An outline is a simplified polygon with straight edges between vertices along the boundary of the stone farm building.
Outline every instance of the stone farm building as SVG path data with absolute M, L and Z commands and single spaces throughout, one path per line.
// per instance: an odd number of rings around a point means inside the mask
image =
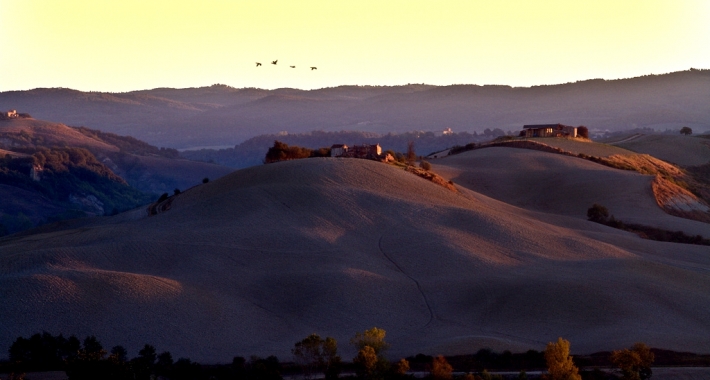
M 577 127 L 562 125 L 564 124 L 537 124 L 533 125 L 524 125 L 523 130 L 525 137 L 577 137 Z
M 356 145 L 349 147 L 343 144 L 336 144 L 331 146 L 331 157 L 341 157 L 358 158 L 377 159 L 381 158 L 382 154 L 382 150 L 379 144 L 369 145 L 370 144 Z
M 4 119 L 8 119 L 17 118 L 18 116 L 18 114 L 16 110 L 11 110 L 7 111 L 0 113 L 0 118 Z

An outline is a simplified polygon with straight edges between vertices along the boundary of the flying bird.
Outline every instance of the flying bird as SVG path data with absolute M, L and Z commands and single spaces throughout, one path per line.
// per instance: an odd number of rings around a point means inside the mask
M 311 70 L 317 70 L 317 67 L 310 67 Z
M 271 62 L 273 65 L 277 65 L 278 60 L 275 60 Z
M 262 64 L 258 62 L 256 62 L 256 67 L 262 66 Z
M 295 68 L 297 66 L 290 66 L 290 68 Z

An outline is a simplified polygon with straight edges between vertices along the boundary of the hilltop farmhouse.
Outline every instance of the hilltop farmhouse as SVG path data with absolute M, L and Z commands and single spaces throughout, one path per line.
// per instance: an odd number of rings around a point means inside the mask
M 7 120 L 21 118 L 28 118 L 32 117 L 28 114 L 24 113 L 19 113 L 15 110 L 10 110 L 6 111 L 0 112 L 0 120 Z
M 16 110 L 10 110 L 0 113 L 0 119 L 8 119 L 17 118 L 18 116 L 18 114 Z
M 370 144 L 356 145 L 349 147 L 344 144 L 336 144 L 331 146 L 331 157 L 346 157 L 353 158 L 376 159 L 382 158 L 382 149 L 379 144 L 369 145 Z
M 537 124 L 533 125 L 524 125 L 520 136 L 529 137 L 577 137 L 577 127 L 562 125 L 564 124 Z

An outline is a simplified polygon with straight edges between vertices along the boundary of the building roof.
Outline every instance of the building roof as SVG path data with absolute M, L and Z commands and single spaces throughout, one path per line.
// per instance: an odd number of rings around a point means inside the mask
M 347 146 L 344 144 L 335 144 L 331 146 L 331 149 L 336 148 L 343 148 Z

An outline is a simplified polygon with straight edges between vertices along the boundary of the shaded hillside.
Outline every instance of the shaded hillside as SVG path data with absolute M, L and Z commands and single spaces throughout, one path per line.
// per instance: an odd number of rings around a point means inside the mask
M 70 127 L 63 124 L 31 119 L 0 121 L 0 148 L 17 151 L 22 150 L 32 151 L 45 147 L 76 147 L 88 149 L 101 162 L 106 165 L 115 173 L 124 179 L 132 186 L 144 192 L 156 195 L 176 189 L 184 189 L 201 183 L 204 177 L 214 179 L 229 173 L 232 169 L 217 165 L 180 159 L 178 151 L 168 148 L 159 148 L 130 136 L 121 136 L 84 127 Z
M 706 349 L 710 323 L 706 311 L 710 306 L 710 258 L 705 247 L 649 241 L 575 216 L 526 211 L 460 187 L 455 193 L 393 166 L 362 159 L 314 158 L 263 165 L 238 171 L 175 196 L 170 209 L 152 217 L 110 217 L 79 228 L 47 229 L 38 234 L 0 239 L 0 316 L 0 346 L 7 346 L 16 338 L 44 330 L 55 333 L 101 336 L 105 346 L 141 347 L 146 341 L 177 356 L 208 362 L 225 362 L 237 355 L 275 355 L 290 359 L 293 343 L 314 332 L 345 342 L 357 331 L 376 326 L 386 329 L 393 356 L 420 352 L 428 354 L 470 353 L 472 346 L 514 350 L 537 349 L 560 335 L 574 342 L 576 352 L 592 352 L 626 346 L 641 340 L 655 347 L 697 352 Z M 587 170 L 588 178 L 612 169 Z
M 210 164 L 178 159 L 178 152 L 172 149 L 158 148 L 136 139 L 84 128 L 73 128 L 66 125 L 31 119 L 0 120 L 0 149 L 0 174 L 1 194 L 0 201 L 0 235 L 19 231 L 48 222 L 90 215 L 112 214 L 146 204 L 162 193 L 190 187 L 202 183 L 203 178 L 216 178 L 228 173 L 231 169 Z
M 28 157 L 13 157 L 8 155 L 0 159 L 0 183 L 3 187 L 3 196 L 0 200 L 0 235 L 17 232 L 40 224 L 63 219 L 91 215 L 116 214 L 148 203 L 152 197 L 129 186 L 125 181 L 96 159 L 92 153 L 83 148 L 39 148 Z
M 584 152 L 606 152 L 613 155 L 607 159 L 626 164 L 649 165 L 635 170 L 622 170 L 577 157 L 526 149 L 499 147 L 479 149 L 431 161 L 434 170 L 453 182 L 504 202 L 531 210 L 585 218 L 587 209 L 596 203 L 606 206 L 617 218 L 632 223 L 643 224 L 674 231 L 679 230 L 692 234 L 708 235 L 708 224 L 669 215 L 661 207 L 658 197 L 664 195 L 653 193 L 658 183 L 655 176 L 660 173 L 656 163 L 665 164 L 669 170 L 680 172 L 677 168 L 644 155 L 618 156 L 619 148 L 607 149 L 592 146 L 594 143 L 579 143 L 578 150 L 584 145 L 590 146 Z M 550 144 L 554 144 L 556 139 L 547 139 Z M 670 199 L 664 198 L 665 203 L 672 203 Z
M 222 85 L 199 88 L 145 90 L 126 93 L 86 93 L 65 89 L 41 89 L 0 93 L 0 103 L 5 107 L 25 110 L 36 117 L 76 125 L 86 125 L 106 131 L 135 137 L 155 145 L 183 148 L 206 146 L 232 146 L 260 134 L 272 134 L 284 131 L 295 134 L 315 130 L 333 131 L 350 130 L 383 133 L 398 133 L 416 130 L 435 131 L 451 128 L 456 132 L 480 133 L 485 129 L 517 130 L 525 124 L 558 122 L 573 125 L 587 125 L 592 132 L 606 130 L 614 131 L 646 127 L 658 129 L 675 128 L 686 125 L 699 132 L 710 129 L 710 111 L 706 106 L 710 101 L 710 70 L 690 70 L 681 72 L 616 80 L 597 79 L 557 85 L 516 88 L 505 86 L 452 85 L 448 86 L 410 85 L 389 87 L 345 86 L 307 91 L 294 89 L 263 90 L 250 88 L 237 89 Z

